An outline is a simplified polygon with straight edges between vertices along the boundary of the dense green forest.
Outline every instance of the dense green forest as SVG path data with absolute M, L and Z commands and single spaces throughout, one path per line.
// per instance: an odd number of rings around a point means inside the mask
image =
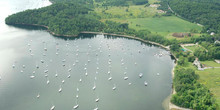
M 220 31 L 220 1 L 218 0 L 162 0 L 160 9 L 162 9 L 166 11 L 168 11 L 168 4 L 172 10 L 179 15 L 184 18 L 192 22 L 200 23 L 201 24 L 205 26 L 203 32 L 207 32 L 208 30 L 209 34 L 211 32 L 219 33 Z
M 193 53 L 195 57 L 196 57 L 200 58 L 198 59 L 202 61 L 209 60 L 220 59 L 220 44 L 215 42 L 220 40 L 220 36 L 216 35 L 217 36 L 206 35 L 202 35 L 198 37 L 191 37 L 189 41 L 185 42 L 184 43 L 195 43 L 193 44 L 197 43 L 206 49 L 207 50 L 205 50 L 201 48 L 196 49 L 194 53 Z M 192 58 L 189 52 L 183 54 L 183 53 L 180 49 L 179 50 L 180 46 L 177 46 L 181 43 L 182 43 L 184 42 L 179 42 L 174 40 L 175 41 L 172 41 L 174 46 L 171 46 L 171 50 L 176 53 L 176 57 L 179 58 L 179 56 L 187 57 L 185 58 L 187 59 L 191 62 L 195 61 L 193 60 L 189 60 Z
M 219 43 L 214 42 L 217 41 L 219 41 L 220 39 L 220 37 L 218 36 L 209 36 L 211 35 L 207 36 L 203 35 L 197 38 L 191 38 L 191 41 L 194 43 L 198 42 L 200 45 L 207 49 L 207 51 L 201 49 L 197 49 L 194 53 L 194 55 L 198 57 L 201 61 L 208 60 L 220 59 L 220 47 Z
M 80 2 L 76 1 L 74 2 L 59 2 L 55 3 L 50 6 L 38 9 L 30 10 L 28 10 L 14 14 L 6 18 L 6 24 L 12 25 L 23 24 L 34 24 L 38 25 L 47 26 L 49 31 L 56 35 L 62 36 L 63 35 L 69 36 L 76 35 L 83 31 L 103 32 L 110 33 L 121 34 L 137 36 L 146 40 L 148 40 L 167 45 L 172 43 L 167 39 L 162 36 L 156 34 L 152 34 L 148 30 L 144 30 L 136 31 L 133 29 L 129 28 L 127 23 L 118 23 L 113 21 L 109 21 L 101 22 L 100 19 L 101 17 L 95 13 L 91 7 L 92 6 L 84 5 L 80 5 L 82 1 Z M 85 0 L 85 2 L 89 2 L 89 0 Z
M 127 24 L 121 24 L 113 22 L 106 21 L 105 23 L 99 21 L 100 17 L 94 13 L 90 13 L 92 10 L 85 6 L 74 3 L 56 3 L 52 5 L 47 7 L 33 10 L 29 10 L 15 14 L 12 15 L 5 20 L 7 24 L 34 24 L 46 26 L 48 27 L 49 31 L 53 32 L 57 35 L 77 35 L 81 32 L 83 31 L 87 31 L 102 32 L 102 31 L 107 32 L 111 32 L 118 33 L 116 32 L 124 33 L 122 32 L 130 33 L 134 33 L 134 30 L 128 29 L 128 28 Z
M 176 67 L 174 79 L 174 86 L 177 93 L 172 96 L 171 102 L 182 107 L 189 108 L 191 108 L 195 110 L 215 110 L 217 106 L 215 103 L 215 100 L 209 90 L 205 87 L 197 82 L 198 76 L 196 75 L 194 70 L 190 69 L 185 69 L 180 67 Z
M 218 36 L 205 35 L 198 37 L 192 37 L 188 43 L 197 43 L 201 45 L 207 49 L 207 51 L 204 51 L 206 50 L 200 48 L 197 50 L 192 54 L 188 51 L 186 52 L 182 51 L 182 49 L 179 42 L 177 41 L 170 46 L 170 48 L 172 52 L 178 59 L 177 64 L 178 64 L 175 68 L 175 73 L 173 83 L 174 88 L 177 93 L 172 95 L 171 102 L 174 104 L 183 107 L 187 108 L 191 108 L 195 110 L 217 110 L 218 106 L 215 99 L 213 95 L 209 90 L 208 88 L 198 82 L 199 76 L 196 74 L 194 69 L 191 69 L 190 65 L 192 65 L 192 63 L 195 59 L 196 57 L 203 61 L 204 60 L 209 60 L 218 59 L 220 56 L 220 47 L 219 43 L 214 42 L 220 39 L 220 37 Z

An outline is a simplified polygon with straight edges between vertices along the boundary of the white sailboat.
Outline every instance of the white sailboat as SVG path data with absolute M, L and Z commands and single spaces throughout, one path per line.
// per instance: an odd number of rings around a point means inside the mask
M 61 85 L 58 91 L 59 93 L 62 92 L 62 88 Z
M 143 77 L 143 73 L 140 73 L 139 76 L 141 79 Z
M 76 104 L 73 108 L 73 109 L 77 109 L 79 106 L 79 104 L 77 104 L 77 100 L 76 99 Z
M 36 65 L 37 70 L 39 67 L 39 65 Z
M 98 97 L 95 101 L 95 102 L 99 102 L 100 99 Z
M 54 105 L 49 109 L 51 110 L 55 110 L 55 106 Z
M 146 86 L 149 84 L 145 81 L 144 84 Z
M 63 85 L 65 82 L 65 80 L 62 80 Z
M 161 75 L 159 74 L 161 73 L 157 73 L 157 76 Z
M 48 78 L 47 83 L 48 85 L 50 82 Z
M 75 109 L 76 109 L 80 106 L 78 104 L 73 107 Z
M 33 75 L 29 77 L 32 79 L 36 77 Z
M 112 77 L 109 77 L 108 79 L 109 81 L 112 80 Z
M 114 83 L 114 87 L 111 89 L 116 90 L 116 85 Z
M 68 71 L 69 72 L 73 69 L 69 68 Z
M 96 85 L 94 81 L 94 85 L 92 89 L 95 90 L 96 89 Z
M 128 78 L 129 77 L 124 77 L 124 80 L 127 80 Z
M 13 63 L 12 68 L 15 68 L 15 64 L 14 65 Z
M 40 98 L 40 94 L 38 92 L 37 98 Z

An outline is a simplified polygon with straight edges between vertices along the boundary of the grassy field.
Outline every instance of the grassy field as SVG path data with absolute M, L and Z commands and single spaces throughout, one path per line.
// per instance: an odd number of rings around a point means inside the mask
M 199 81 L 200 82 L 208 87 L 212 93 L 213 93 L 216 98 L 218 105 L 220 105 L 220 68 L 216 68 L 214 69 L 207 69 L 203 71 L 196 71 L 196 73 L 200 76 Z
M 202 29 L 202 27 L 190 22 L 186 21 L 175 16 L 161 16 L 163 15 L 162 13 L 158 13 L 158 11 L 156 7 L 149 7 L 151 6 L 146 7 L 145 5 L 132 5 L 128 7 L 118 7 L 114 6 L 108 7 L 96 7 L 94 11 L 100 15 L 101 15 L 102 20 L 100 21 L 110 20 L 122 23 L 128 23 L 130 28 L 132 28 L 136 30 L 148 30 L 152 32 L 152 33 L 156 33 L 166 37 L 166 38 L 171 39 L 176 38 L 171 35 L 176 32 L 190 32 L 191 29 L 196 29 L 199 33 Z M 149 3 L 152 4 L 159 1 L 155 0 L 150 0 Z M 189 38 L 187 38 L 177 38 L 179 40 L 185 40 Z
M 146 5 L 132 5 L 128 7 L 118 7 L 114 6 L 106 8 L 102 7 L 95 8 L 95 12 L 99 14 L 103 18 L 116 18 L 123 19 L 127 18 L 125 19 L 132 18 L 140 18 L 151 17 L 157 14 L 160 15 L 162 15 L 157 13 L 159 11 L 154 7 L 155 8 L 149 7 L 144 6 Z
M 202 30 L 200 29 L 202 28 L 197 25 L 181 19 L 175 16 L 170 16 L 168 17 L 155 17 L 145 18 L 129 19 L 130 27 L 132 28 L 143 29 L 147 29 L 153 32 L 163 33 L 164 32 L 169 32 L 167 33 L 174 32 L 188 32 L 192 29 Z
M 214 61 L 201 61 L 201 63 L 211 67 L 220 67 L 220 64 L 219 64 Z
M 152 4 L 156 2 L 159 2 L 159 0 L 148 0 L 149 3 Z
M 193 23 L 186 21 L 174 16 L 167 17 L 161 16 L 163 17 L 153 17 L 141 18 L 123 19 L 119 19 L 115 18 L 113 19 L 109 19 L 118 22 L 124 23 L 128 23 L 130 28 L 132 28 L 136 30 L 144 30 L 146 29 L 152 32 L 153 33 L 157 33 L 170 39 L 175 38 L 172 35 L 172 33 L 179 32 L 188 32 L 192 29 L 196 29 L 200 31 L 202 28 L 199 26 Z M 177 38 L 180 39 L 188 39 L 186 38 Z
M 167 17 L 161 16 L 163 17 L 158 18 L 160 17 L 153 18 L 155 17 L 140 18 L 124 19 L 119 19 L 117 18 L 107 19 L 110 20 L 123 23 L 128 23 L 130 28 L 132 28 L 136 30 L 144 30 L 146 29 L 152 32 L 153 33 L 157 33 L 166 37 L 169 39 L 170 38 L 175 38 L 172 35 L 172 33 L 179 32 L 190 32 L 191 29 L 196 29 L 200 31 L 203 28 L 193 23 L 186 21 L 174 16 Z M 185 39 L 184 37 L 183 39 Z
M 195 50 L 201 48 L 197 45 L 193 46 L 186 46 L 184 47 L 194 52 Z
M 192 46 L 186 46 L 184 47 L 194 52 L 196 49 L 202 49 L 207 51 L 209 51 L 202 46 L 200 45 L 196 45 Z

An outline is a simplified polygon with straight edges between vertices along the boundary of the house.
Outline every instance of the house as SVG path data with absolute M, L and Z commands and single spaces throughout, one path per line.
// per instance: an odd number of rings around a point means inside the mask
M 160 6 L 159 4 L 152 4 L 148 7 L 156 8 Z
M 220 64 L 220 60 L 217 60 L 216 58 L 215 62 L 219 64 Z
M 220 41 L 217 40 L 213 43 L 216 44 L 220 44 Z
M 197 65 L 197 69 L 201 71 L 204 71 L 204 69 L 201 65 L 199 60 L 198 59 L 197 57 L 193 63 L 196 67 Z
M 211 32 L 210 35 L 215 35 L 215 33 L 213 32 Z

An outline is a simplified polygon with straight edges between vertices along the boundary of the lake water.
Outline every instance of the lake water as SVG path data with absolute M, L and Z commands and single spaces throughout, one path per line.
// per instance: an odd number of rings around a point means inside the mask
M 135 40 L 113 36 L 96 35 L 88 34 L 83 34 L 76 38 L 70 39 L 55 37 L 43 30 L 24 29 L 5 25 L 4 20 L 8 15 L 28 9 L 38 8 L 44 6 L 50 5 L 50 2 L 43 0 L 24 0 L 20 1 L 14 0 L 0 0 L 0 10 L 2 10 L 0 21 L 0 96 L 0 110 L 49 110 L 54 105 L 56 110 L 73 110 L 74 106 L 79 105 L 77 109 L 80 110 L 92 110 L 97 107 L 101 110 L 164 110 L 162 103 L 166 97 L 170 95 L 172 83 L 171 71 L 174 64 L 174 60 L 172 60 L 167 51 L 158 47 Z M 140 72 L 144 75 L 140 78 Z M 158 54 L 163 54 L 162 56 L 158 56 Z M 147 82 L 147 86 L 145 86 L 145 82 Z

